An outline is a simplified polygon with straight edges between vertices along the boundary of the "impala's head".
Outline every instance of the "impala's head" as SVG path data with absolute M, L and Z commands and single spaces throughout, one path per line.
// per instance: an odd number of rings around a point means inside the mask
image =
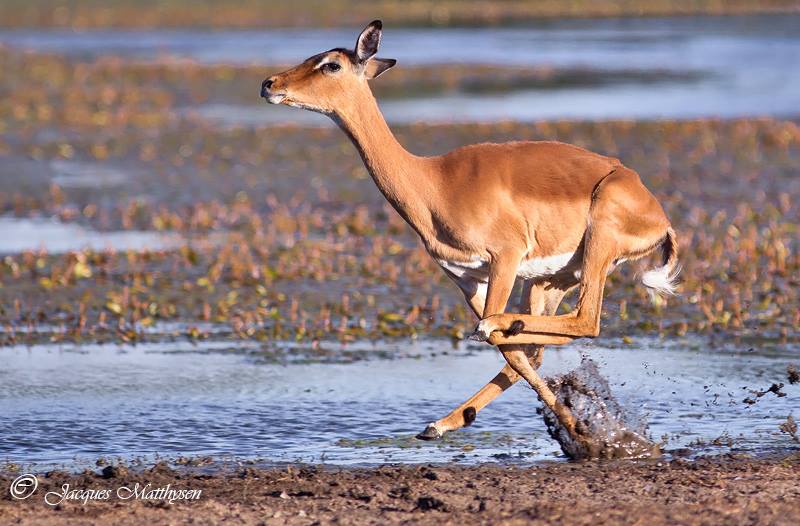
M 312 56 L 293 68 L 268 78 L 262 83 L 261 96 L 272 104 L 283 104 L 328 114 L 354 103 L 363 90 L 368 90 L 366 81 L 376 77 L 396 64 L 396 60 L 376 57 L 381 38 L 382 22 L 377 20 L 369 24 L 359 35 L 354 49 L 338 48 Z

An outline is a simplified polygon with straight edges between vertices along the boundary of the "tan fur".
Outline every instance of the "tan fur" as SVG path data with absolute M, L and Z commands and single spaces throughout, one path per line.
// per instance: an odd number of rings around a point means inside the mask
M 659 203 L 640 181 L 639 176 L 616 160 L 572 145 L 547 141 L 468 145 L 441 156 L 422 157 L 411 154 L 398 143 L 381 114 L 367 82 L 369 78 L 386 70 L 395 62 L 373 57 L 380 39 L 380 22 L 374 22 L 361 33 L 355 53 L 337 49 L 311 58 L 296 67 L 268 79 L 262 95 L 275 102 L 311 109 L 330 115 L 351 138 L 381 193 L 418 234 L 433 259 L 456 264 L 442 267 L 457 284 L 480 319 L 476 335 L 498 346 L 508 363 L 494 380 L 446 418 L 432 424 L 438 434 L 465 425 L 464 410 L 470 407 L 476 412 L 520 377 L 525 378 L 549 406 L 557 403 L 535 371 L 541 359 L 541 344 L 563 344 L 576 338 L 597 336 L 605 277 L 619 260 L 642 257 L 671 240 L 665 259 L 665 276 L 675 269 L 674 233 Z M 522 300 L 518 314 L 504 313 L 521 265 L 541 258 L 574 253 L 580 282 L 572 268 L 529 280 L 526 291 L 537 291 Z M 569 315 L 553 316 L 565 292 L 580 283 L 578 307 Z M 341 67 L 337 72 L 325 71 L 318 64 L 333 61 Z M 569 421 L 569 412 L 561 406 L 555 411 Z M 554 290 L 545 309 L 544 289 Z M 461 276 L 452 269 L 469 267 Z M 380 67 L 370 63 L 380 59 Z

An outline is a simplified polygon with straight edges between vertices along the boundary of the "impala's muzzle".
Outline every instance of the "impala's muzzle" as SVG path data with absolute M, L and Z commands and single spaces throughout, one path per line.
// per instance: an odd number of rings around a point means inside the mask
M 275 77 L 271 77 L 266 79 L 262 82 L 260 96 L 266 99 L 268 103 L 274 104 L 278 104 L 283 101 L 285 97 L 285 93 L 275 90 Z
M 272 84 L 273 84 L 273 80 L 271 79 L 266 79 L 262 82 L 261 89 L 261 96 L 262 98 L 266 98 L 268 96 L 269 90 Z

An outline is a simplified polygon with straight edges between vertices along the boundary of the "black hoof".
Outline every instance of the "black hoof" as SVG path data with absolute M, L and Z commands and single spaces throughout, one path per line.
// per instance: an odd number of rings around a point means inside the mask
M 476 330 L 476 331 L 472 333 L 469 337 L 469 339 L 474 341 L 483 342 L 487 341 L 489 339 L 489 335 L 482 331 Z
M 515 336 L 523 332 L 525 326 L 523 321 L 519 320 L 515 320 L 510 326 L 506 333 L 507 336 Z
M 424 431 L 416 436 L 417 439 L 429 441 L 434 440 L 440 439 L 443 435 L 432 425 L 428 425 Z

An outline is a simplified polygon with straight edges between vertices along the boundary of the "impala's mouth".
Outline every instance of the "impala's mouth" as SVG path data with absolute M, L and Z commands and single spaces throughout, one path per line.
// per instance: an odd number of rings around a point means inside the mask
M 265 97 L 268 103 L 273 104 L 280 104 L 286 97 L 286 95 L 282 93 L 270 93 Z

